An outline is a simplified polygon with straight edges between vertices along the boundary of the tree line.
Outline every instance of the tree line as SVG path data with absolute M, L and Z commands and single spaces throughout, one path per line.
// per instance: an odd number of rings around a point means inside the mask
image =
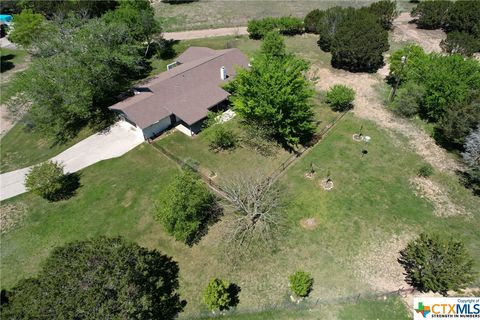
M 420 2 L 411 12 L 411 15 L 416 18 L 415 21 L 418 27 L 426 29 L 443 29 L 447 34 L 447 38 L 441 42 L 441 46 L 444 52 L 451 54 L 458 53 L 468 56 L 472 55 L 476 52 L 480 52 L 480 2 L 476 1 L 460 0 L 456 1 L 442 0 L 428 0 Z

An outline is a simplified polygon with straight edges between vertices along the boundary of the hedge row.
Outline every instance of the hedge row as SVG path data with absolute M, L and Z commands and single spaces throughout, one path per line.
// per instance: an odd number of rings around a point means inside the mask
M 278 30 L 281 34 L 288 35 L 293 35 L 302 34 L 304 31 L 304 27 L 303 20 L 299 18 L 293 17 L 280 17 L 276 18 L 272 17 L 267 17 L 267 18 L 256 20 L 250 20 L 248 23 L 248 29 L 250 39 L 262 39 L 267 33 L 271 31 Z

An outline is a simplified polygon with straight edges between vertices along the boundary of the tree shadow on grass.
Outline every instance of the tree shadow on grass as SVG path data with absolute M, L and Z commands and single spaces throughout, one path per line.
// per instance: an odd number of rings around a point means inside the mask
M 62 189 L 47 198 L 47 200 L 53 202 L 70 199 L 72 197 L 76 195 L 77 190 L 81 187 L 80 180 L 80 173 L 68 173 L 63 176 L 61 180 Z
M 236 284 L 232 283 L 231 282 L 227 290 L 230 298 L 230 302 L 229 307 L 236 307 L 239 303 L 240 302 L 239 298 L 239 294 L 241 291 L 241 287 Z
M 201 223 L 197 231 L 191 238 L 187 240 L 186 244 L 191 247 L 196 244 L 198 244 L 203 237 L 208 233 L 209 227 L 220 221 L 220 218 L 224 215 L 224 211 L 222 206 L 215 200 L 212 206 L 209 211 L 210 213 L 207 219 Z
M 16 56 L 12 54 L 8 54 L 6 55 L 1 55 L 0 58 L 1 64 L 0 68 L 0 72 L 3 73 L 12 69 L 16 66 L 14 64 L 11 60 Z

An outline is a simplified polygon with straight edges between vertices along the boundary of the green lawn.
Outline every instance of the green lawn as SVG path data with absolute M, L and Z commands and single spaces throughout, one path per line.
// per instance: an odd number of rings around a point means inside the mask
M 369 5 L 373 0 L 356 1 L 352 0 L 335 1 L 331 0 L 278 0 L 274 1 L 268 0 L 202 0 L 195 2 L 175 5 L 163 3 L 159 1 L 154 4 L 156 14 L 163 22 L 163 27 L 165 31 L 174 31 L 226 27 L 245 26 L 250 19 L 257 19 L 272 16 L 294 16 L 302 18 L 309 12 L 314 9 L 325 9 L 335 6 L 352 6 L 356 7 Z M 413 5 L 406 0 L 399 0 L 397 6 L 400 11 L 410 11 Z
M 332 304 L 319 305 L 311 309 L 303 308 L 299 308 L 292 310 L 282 310 L 279 307 L 278 310 L 257 312 L 258 313 L 242 313 L 223 316 L 220 319 L 233 320 L 255 320 L 286 319 L 290 320 L 295 319 L 307 319 L 305 320 L 324 319 L 357 320 L 362 319 L 368 320 L 373 319 L 406 320 L 411 319 L 410 312 L 398 297 L 390 297 L 385 300 L 381 299 L 377 300 L 367 299 L 362 299 L 354 303 Z M 216 319 L 221 317 L 209 317 L 200 319 Z
M 0 140 L 0 172 L 7 172 L 28 166 L 33 165 L 46 160 L 58 154 L 94 133 L 91 129 L 85 128 L 79 133 L 77 137 L 63 144 L 57 144 L 53 141 L 45 137 L 38 132 L 27 129 L 24 124 L 18 123 L 5 135 Z
M 1 69 L 1 73 L 9 73 L 13 71 L 20 66 L 25 63 L 27 57 L 27 53 L 25 50 L 1 48 L 0 51 Z
M 233 264 L 224 257 L 225 220 L 211 227 L 206 237 L 197 245 L 191 248 L 172 240 L 152 218 L 155 198 L 178 168 L 152 146 L 144 144 L 122 157 L 102 162 L 83 170 L 81 180 L 82 186 L 75 197 L 67 201 L 52 204 L 28 193 L 5 203 L 27 208 L 27 216 L 18 227 L 2 236 L 1 269 L 3 287 L 10 287 L 21 278 L 35 273 L 44 258 L 52 248 L 65 242 L 97 235 L 122 235 L 144 246 L 160 249 L 178 261 L 181 269 L 181 294 L 189 302 L 185 315 L 206 311 L 199 294 L 211 277 L 223 277 L 241 286 L 239 311 L 266 306 L 287 300 L 289 274 L 300 268 L 312 273 L 315 281 L 312 299 L 332 299 L 340 296 L 371 292 L 375 285 L 357 273 L 369 260 L 363 257 L 374 247 L 387 250 L 391 238 L 407 233 L 412 235 L 425 230 L 435 230 L 453 234 L 464 239 L 478 264 L 480 256 L 479 216 L 444 218 L 438 218 L 433 215 L 432 205 L 414 194 L 408 180 L 423 161 L 406 147 L 406 142 L 397 137 L 393 138 L 369 122 L 361 121 L 350 115 L 343 119 L 326 138 L 288 171 L 279 181 L 287 188 L 287 222 L 275 252 L 246 259 L 239 264 Z M 235 169 L 235 164 L 244 165 L 237 170 L 250 170 L 242 162 L 255 163 L 255 156 L 245 159 L 246 155 L 217 154 L 201 149 L 201 138 L 183 141 L 180 136 L 170 138 L 178 144 L 179 149 L 193 148 L 192 152 L 199 152 L 197 159 L 218 171 Z M 479 201 L 462 188 L 454 179 L 437 173 L 432 178 L 450 191 L 453 198 L 472 212 L 478 208 Z M 317 180 L 307 180 L 303 176 L 311 161 L 316 165 L 318 180 L 329 170 L 336 187 L 328 192 L 320 188 Z M 351 135 L 360 125 L 364 125 L 364 132 L 373 138 L 368 148 L 369 153 L 362 159 L 361 154 L 363 146 L 353 141 Z M 319 226 L 313 230 L 306 230 L 299 225 L 303 218 L 315 218 Z M 347 310 L 343 314 L 355 313 Z M 388 263 L 396 264 L 394 259 Z

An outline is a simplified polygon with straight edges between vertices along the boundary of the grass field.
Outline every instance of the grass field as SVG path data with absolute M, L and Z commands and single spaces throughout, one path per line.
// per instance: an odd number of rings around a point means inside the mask
M 266 311 L 255 313 L 248 313 L 233 315 L 222 316 L 221 319 L 232 320 L 256 320 L 285 319 L 292 320 L 296 319 L 300 320 L 329 319 L 349 320 L 368 319 L 386 319 L 387 316 L 389 320 L 405 320 L 410 319 L 410 314 L 400 299 L 391 297 L 385 300 L 378 300 L 362 299 L 355 303 L 334 304 L 324 305 L 311 309 L 287 310 Z M 207 317 L 202 319 L 212 319 Z
M 197 2 L 173 5 L 164 3 L 158 1 L 154 6 L 156 11 L 156 15 L 163 20 L 163 25 L 164 31 L 175 31 L 226 27 L 245 26 L 250 19 L 257 19 L 270 16 L 294 16 L 303 18 L 307 13 L 314 9 L 325 9 L 335 6 L 351 6 L 356 7 L 369 5 L 373 0 L 346 0 L 340 1 L 320 0 L 223 0 L 201 0 Z M 411 9 L 412 5 L 406 0 L 400 0 L 398 3 L 398 8 L 403 11 Z
M 152 218 L 155 198 L 178 168 L 151 146 L 144 144 L 123 157 L 99 163 L 82 171 L 82 186 L 75 197 L 68 201 L 51 204 L 29 193 L 5 202 L 10 205 L 26 208 L 27 214 L 18 227 L 2 236 L 1 269 L 3 286 L 10 287 L 21 278 L 35 273 L 42 261 L 53 247 L 72 240 L 98 235 L 121 235 L 144 246 L 156 248 L 174 257 L 181 269 L 181 294 L 189 302 L 185 315 L 205 311 L 199 293 L 211 277 L 223 277 L 242 286 L 239 310 L 268 305 L 287 299 L 288 286 L 287 275 L 300 268 L 311 272 L 315 280 L 312 298 L 329 299 L 341 296 L 382 290 L 360 272 L 365 268 L 374 275 L 383 273 L 383 264 L 371 267 L 369 254 L 373 246 L 388 257 L 390 240 L 405 234 L 412 235 L 424 230 L 437 230 L 458 236 L 465 240 L 476 261 L 480 262 L 480 235 L 476 232 L 480 227 L 479 216 L 443 218 L 434 217 L 431 203 L 414 195 L 408 180 L 422 163 L 421 159 L 406 148 L 404 142 L 389 135 L 372 124 L 348 116 L 318 145 L 288 171 L 280 180 L 288 191 L 288 207 L 285 226 L 276 251 L 233 264 L 224 257 L 225 221 L 221 221 L 212 227 L 206 237 L 197 245 L 191 248 L 172 240 Z M 478 199 L 471 196 L 451 178 L 436 174 L 433 178 L 450 190 L 455 199 L 473 212 L 479 205 Z M 325 176 L 325 170 L 329 169 L 336 188 L 326 193 L 316 182 L 302 177 L 311 162 L 315 163 L 319 178 Z M 372 139 L 368 155 L 361 159 L 361 147 L 351 139 L 351 135 L 361 124 Z M 225 155 L 201 153 L 198 160 L 210 164 L 208 157 L 222 164 Z M 318 224 L 312 231 L 302 228 L 299 222 L 305 218 L 315 218 Z M 386 263 L 396 264 L 394 259 Z
M 87 128 L 83 129 L 75 138 L 63 144 L 57 144 L 52 140 L 45 137 L 38 132 L 27 129 L 24 124 L 18 123 L 4 136 L 0 139 L 0 172 L 7 172 L 21 168 L 39 163 L 55 156 L 85 138 L 94 133 L 91 129 Z
M 101 162 L 81 171 L 81 188 L 73 199 L 56 203 L 49 203 L 31 194 L 25 194 L 1 203 L 25 211 L 24 218 L 19 217 L 18 226 L 2 235 L 1 268 L 2 287 L 10 288 L 21 278 L 34 275 L 52 248 L 70 241 L 100 235 L 121 235 L 146 247 L 159 249 L 179 262 L 182 297 L 188 301 L 184 318 L 206 311 L 200 294 L 207 282 L 214 277 L 224 278 L 241 286 L 239 312 L 257 309 L 288 301 L 288 275 L 301 268 L 313 274 L 315 281 L 311 299 L 337 299 L 344 296 L 396 289 L 402 277 L 396 261 L 396 254 L 406 241 L 422 231 L 438 231 L 464 239 L 476 262 L 476 268 L 480 270 L 480 235 L 479 198 L 473 196 L 459 184 L 455 177 L 437 172 L 429 179 L 442 187 L 455 204 L 464 208 L 470 215 L 444 218 L 435 216 L 433 204 L 416 194 L 410 182 L 424 161 L 408 147 L 408 143 L 404 138 L 378 128 L 374 123 L 358 119 L 349 114 L 323 140 L 290 168 L 279 180 L 286 190 L 285 200 L 288 204 L 285 215 L 284 229 L 273 252 L 249 257 L 239 263 L 233 263 L 223 254 L 228 247 L 224 242 L 228 215 L 212 227 L 199 244 L 192 247 L 173 241 L 153 218 L 156 196 L 179 169 L 151 145 L 143 144 L 120 158 Z M 174 133 L 156 142 L 183 157 L 195 158 L 205 167 L 222 175 L 244 173 L 257 167 L 272 168 L 286 155 L 285 151 L 278 151 L 275 158 L 266 158 L 241 148 L 230 153 L 215 153 L 209 151 L 202 133 L 193 140 Z M 382 301 L 361 300 L 358 304 L 338 305 L 313 311 L 280 311 L 234 316 L 230 319 L 319 319 L 327 318 L 350 319 L 382 319 L 387 310 L 394 310 L 395 320 L 408 318 L 397 299 Z M 26 162 L 47 157 L 48 148 L 37 147 L 39 137 L 17 132 L 1 139 L 2 153 L 6 144 L 12 154 L 17 146 L 31 146 L 32 150 L 19 160 Z M 288 49 L 319 65 L 326 63 L 328 56 L 317 50 L 318 56 L 309 50 L 312 40 L 308 35 L 286 39 Z M 335 115 L 323 106 L 319 97 L 316 102 L 317 117 L 325 123 Z M 236 45 L 251 54 L 258 46 L 258 42 L 241 37 Z M 353 141 L 352 136 L 360 128 L 373 139 L 369 145 Z M 206 39 L 211 47 L 220 48 L 233 38 L 223 37 L 215 39 Z M 319 184 L 328 172 L 334 183 L 334 189 L 324 191 Z M 315 179 L 309 180 L 303 176 L 313 162 L 316 172 Z M 203 41 L 181 42 L 176 46 L 205 45 Z M 313 225 L 305 226 L 304 219 L 312 219 Z M 362 157 L 362 149 L 369 152 Z

